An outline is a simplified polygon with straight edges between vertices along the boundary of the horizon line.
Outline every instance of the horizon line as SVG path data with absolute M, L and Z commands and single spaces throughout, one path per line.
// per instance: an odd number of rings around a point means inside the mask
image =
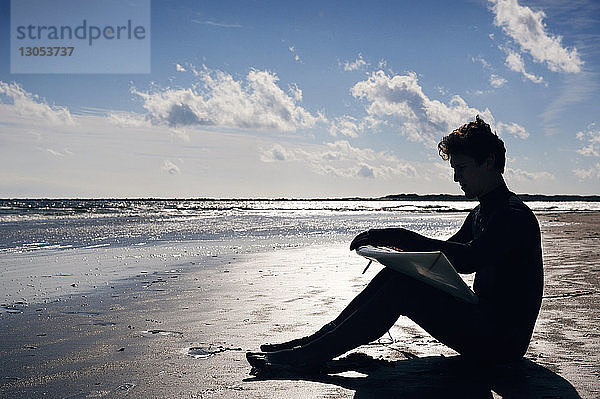
M 426 200 L 428 197 L 443 198 L 451 200 L 477 201 L 477 198 L 469 199 L 462 194 L 431 193 L 429 194 L 405 193 L 392 194 L 376 197 L 346 196 L 342 197 L 245 197 L 138 197 L 114 197 L 109 196 L 103 197 L 20 197 L 0 198 L 0 201 L 41 200 L 70 200 L 83 201 L 106 200 L 139 201 L 276 201 L 372 201 L 383 200 L 381 201 L 401 200 L 405 198 Z M 528 201 L 541 201 L 545 200 L 564 201 L 572 200 L 577 201 L 600 201 L 600 194 L 538 194 L 516 193 L 516 195 Z

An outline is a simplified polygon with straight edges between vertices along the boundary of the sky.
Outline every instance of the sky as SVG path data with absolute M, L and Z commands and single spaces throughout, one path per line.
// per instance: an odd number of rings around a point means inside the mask
M 29 197 L 294 198 L 371 197 L 402 193 L 461 193 L 450 168 L 438 155 L 437 144 L 444 135 L 479 115 L 502 137 L 507 149 L 506 182 L 513 192 L 535 194 L 600 194 L 600 2 L 593 0 L 563 0 L 367 1 L 151 1 L 150 73 L 11 73 L 11 2 L 3 0 L 0 4 L 0 84 L 0 198 Z

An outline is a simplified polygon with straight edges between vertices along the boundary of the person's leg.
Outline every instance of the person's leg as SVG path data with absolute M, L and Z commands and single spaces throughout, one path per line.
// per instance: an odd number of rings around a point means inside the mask
M 307 344 L 321 337 L 338 326 L 346 319 L 358 309 L 366 303 L 370 301 L 373 296 L 381 289 L 390 278 L 394 278 L 395 272 L 387 268 L 383 268 L 371 281 L 342 311 L 334 320 L 328 323 L 316 332 L 308 336 L 295 339 L 281 343 L 271 344 L 264 344 L 260 346 L 261 351 L 268 352 L 272 352 L 289 349 Z
M 429 295 L 440 295 L 439 300 L 420 302 L 418 306 L 409 306 L 404 314 L 424 329 L 437 340 L 466 357 L 479 362 L 500 362 L 516 360 L 523 356 L 527 345 L 523 345 L 522 339 L 514 339 L 515 324 L 508 321 L 503 323 L 498 320 L 490 304 L 483 300 L 476 304 L 468 303 L 457 298 L 428 287 L 425 289 L 432 290 Z
M 302 345 L 289 349 L 267 353 L 266 358 L 269 363 L 296 366 L 318 365 L 361 345 L 365 344 L 380 337 L 391 328 L 401 314 L 406 294 L 403 289 L 410 287 L 410 281 L 400 274 L 385 268 L 377 277 L 376 283 L 366 290 L 350 304 L 334 322 L 334 326 L 317 337 Z
M 428 285 L 405 277 L 399 273 L 391 271 L 383 274 L 387 277 L 378 283 L 378 289 L 360 301 L 359 305 L 347 309 L 352 312 L 333 328 L 308 343 L 294 348 L 266 354 L 266 362 L 273 365 L 308 366 L 320 364 L 379 337 L 391 328 L 400 315 L 406 315 L 422 327 L 439 341 L 465 355 L 482 360 L 493 360 L 507 355 L 514 357 L 512 349 L 502 337 L 497 324 L 492 321 L 491 313 L 487 305 L 467 303 Z

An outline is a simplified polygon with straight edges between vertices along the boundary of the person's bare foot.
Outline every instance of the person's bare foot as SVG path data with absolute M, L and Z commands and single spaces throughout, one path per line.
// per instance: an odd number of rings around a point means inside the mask
M 334 329 L 337 326 L 332 322 L 325 325 L 319 330 L 313 334 L 305 337 L 295 339 L 281 343 L 271 344 L 267 343 L 260 346 L 260 350 L 263 352 L 274 352 L 278 351 L 291 349 L 308 344 L 312 341 L 317 339 Z
M 247 352 L 246 357 L 248 362 L 252 367 L 250 374 L 258 376 L 282 374 L 318 374 L 323 364 L 310 364 L 298 362 L 287 361 L 282 361 L 281 356 L 280 359 L 272 359 L 272 353 L 258 352 Z M 283 353 L 287 351 L 279 351 Z M 285 360 L 285 353 L 283 357 Z

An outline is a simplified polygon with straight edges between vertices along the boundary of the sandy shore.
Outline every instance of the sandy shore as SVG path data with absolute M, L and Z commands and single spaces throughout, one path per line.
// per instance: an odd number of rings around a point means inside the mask
M 365 286 L 378 269 L 374 264 L 364 276 L 360 274 L 367 262 L 347 250 L 347 243 L 331 246 L 314 246 L 274 251 L 270 253 L 212 257 L 202 261 L 204 266 L 185 273 L 175 271 L 136 276 L 129 282 L 91 294 L 49 304 L 31 305 L 20 314 L 2 313 L 0 317 L 0 361 L 2 368 L 0 379 L 0 396 L 10 398 L 48 397 L 53 398 L 259 398 L 504 397 L 600 397 L 600 302 L 599 298 L 600 276 L 600 213 L 539 214 L 544 237 L 545 297 L 530 349 L 522 362 L 495 368 L 476 368 L 466 363 L 451 350 L 438 343 L 407 319 L 401 318 L 387 337 L 329 365 L 329 374 L 312 378 L 257 379 L 249 375 L 250 368 L 245 360 L 245 351 L 257 349 L 260 343 L 279 341 L 310 333 L 335 316 L 353 296 Z

